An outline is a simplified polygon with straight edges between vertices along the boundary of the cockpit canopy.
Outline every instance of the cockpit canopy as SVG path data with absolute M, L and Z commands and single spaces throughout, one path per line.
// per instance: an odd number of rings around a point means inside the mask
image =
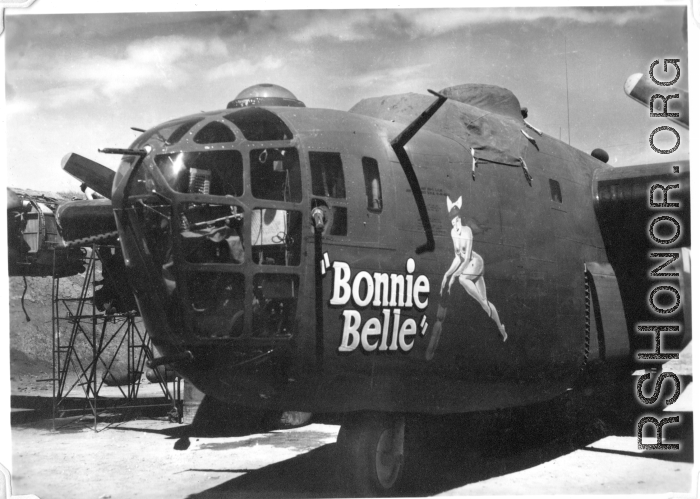
M 282 119 L 269 110 L 259 107 L 248 107 L 227 112 L 209 113 L 168 122 L 145 132 L 130 148 L 137 149 L 149 148 L 155 151 L 154 162 L 173 191 L 183 193 L 241 197 L 244 191 L 242 153 L 247 152 L 244 143 L 278 141 L 291 141 L 294 137 L 293 132 Z M 301 197 L 301 181 L 298 154 L 294 147 L 256 148 L 247 150 L 252 167 L 251 179 L 252 195 L 259 199 L 299 202 Z M 126 156 L 121 170 L 126 171 L 136 158 Z

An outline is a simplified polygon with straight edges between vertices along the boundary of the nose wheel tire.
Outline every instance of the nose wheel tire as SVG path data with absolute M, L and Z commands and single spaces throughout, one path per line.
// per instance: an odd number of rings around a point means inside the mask
M 392 416 L 373 413 L 351 416 L 341 427 L 337 442 L 339 458 L 339 476 L 347 492 L 357 497 L 370 497 L 391 495 L 395 492 L 403 474 L 404 466 L 404 454 L 403 449 L 405 424 L 403 417 Z

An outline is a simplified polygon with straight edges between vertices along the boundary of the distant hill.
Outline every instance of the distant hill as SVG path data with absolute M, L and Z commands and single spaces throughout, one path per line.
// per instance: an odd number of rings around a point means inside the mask
M 13 191 L 19 194 L 35 197 L 43 197 L 60 203 L 73 200 L 86 198 L 85 194 L 80 191 L 63 191 L 59 192 L 49 191 L 43 191 L 14 187 L 8 187 Z
M 12 374 L 29 370 L 45 371 L 47 362 L 51 366 L 53 358 L 52 290 L 52 277 L 26 277 L 27 286 L 24 301 L 24 309 L 31 320 L 27 321 L 22 305 L 22 295 L 25 289 L 23 277 L 10 277 L 9 282 L 9 313 L 11 360 L 11 370 Z M 59 293 L 62 298 L 79 297 L 85 280 L 85 273 L 59 279 Z M 76 349 L 81 357 L 91 358 L 92 348 L 83 334 L 79 334 L 76 343 Z M 61 341 L 64 345 L 69 340 L 71 324 L 63 319 L 60 334 Z M 124 342 L 114 366 L 126 363 L 126 344 Z M 107 338 L 116 330 L 114 324 L 107 323 Z M 58 311 L 64 319 L 68 313 L 68 310 L 62 305 Z M 107 349 L 110 354 L 116 349 L 120 337 Z M 92 303 L 88 302 L 85 309 L 86 314 L 92 312 Z M 97 269 L 96 281 L 101 279 L 101 272 Z M 98 333 L 103 321 L 98 320 Z M 104 367 L 98 363 L 98 370 L 102 371 Z M 146 330 L 141 324 L 140 329 L 142 333 Z M 89 326 L 83 326 L 88 329 L 87 333 L 91 334 Z

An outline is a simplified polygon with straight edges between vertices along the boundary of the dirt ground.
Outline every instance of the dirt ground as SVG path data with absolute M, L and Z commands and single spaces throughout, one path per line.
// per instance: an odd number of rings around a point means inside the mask
M 43 499 L 54 498 L 125 498 L 132 497 L 155 498 L 193 497 L 234 480 L 239 480 L 252 472 L 293 459 L 314 449 L 335 442 L 338 427 L 315 424 L 299 429 L 232 437 L 184 437 L 184 426 L 157 420 L 138 420 L 116 425 L 95 433 L 91 428 L 76 423 L 53 431 L 49 421 L 13 428 L 13 445 L 17 450 L 14 456 L 13 493 L 18 494 L 34 493 Z M 270 497 L 265 491 L 259 491 L 257 497 Z
M 13 493 L 19 494 L 33 493 L 42 499 L 59 498 L 113 499 L 130 497 L 207 499 L 229 497 L 280 498 L 303 497 L 341 497 L 345 495 L 337 485 L 334 457 L 338 425 L 314 424 L 297 429 L 268 431 L 221 436 L 202 434 L 190 427 L 159 420 L 136 420 L 113 425 L 95 433 L 91 427 L 75 423 L 52 430 L 50 420 L 13 427 Z M 448 447 L 435 442 L 422 454 L 419 471 L 413 473 L 413 482 L 400 493 L 407 496 L 450 495 L 631 494 L 681 493 L 690 491 L 692 478 L 692 444 L 679 452 L 653 455 L 636 451 L 636 440 L 598 422 L 588 426 L 587 432 L 562 435 L 545 442 L 512 440 L 505 431 L 477 449 L 462 446 L 466 436 L 458 435 L 458 445 Z M 692 430 L 681 439 L 685 442 L 692 440 Z
M 12 426 L 13 468 L 13 494 L 36 494 L 39 498 L 114 499 L 127 497 L 209 499 L 226 497 L 250 498 L 343 497 L 347 494 L 339 487 L 338 473 L 343 471 L 335 460 L 337 424 L 315 423 L 292 430 L 266 429 L 248 422 L 212 432 L 196 425 L 182 425 L 159 419 L 140 419 L 108 425 L 100 422 L 96 433 L 91 421 L 58 420 L 57 429 L 52 429 L 51 419 Z M 562 421 L 562 407 L 540 408 L 509 420 L 469 421 L 453 417 L 419 420 L 420 426 L 407 427 L 407 482 L 399 494 L 403 496 L 432 496 L 433 495 L 672 494 L 674 496 L 692 491 L 693 468 L 693 432 L 690 394 L 687 390 L 675 405 L 674 414 L 681 414 L 683 424 L 678 431 L 663 430 L 666 441 L 681 442 L 681 451 L 639 452 L 634 434 L 635 415 L 614 413 L 599 417 L 584 410 L 574 420 Z M 408 428 L 424 428 L 423 434 Z
M 338 474 L 343 472 L 335 461 L 335 441 L 339 428 L 337 418 L 319 416 L 309 426 L 288 430 L 276 430 L 254 418 L 242 417 L 229 426 L 169 423 L 166 418 L 123 421 L 107 418 L 99 421 L 96 433 L 91 419 L 79 423 L 74 417 L 58 420 L 54 430 L 50 418 L 12 425 L 13 494 L 36 494 L 39 498 L 112 499 L 133 497 L 206 499 L 229 497 L 275 498 L 310 497 L 341 497 L 347 494 L 339 488 Z M 456 495 L 651 494 L 690 492 L 694 475 L 691 367 L 690 347 L 679 360 L 664 367 L 680 375 L 686 388 L 677 402 L 666 409 L 663 415 L 680 414 L 683 424 L 663 429 L 665 440 L 681 442 L 681 451 L 651 452 L 638 450 L 635 429 L 643 407 L 628 404 L 636 376 L 631 376 L 623 394 L 585 394 L 574 400 L 561 401 L 505 415 L 489 415 L 482 419 L 466 419 L 462 416 L 420 419 L 407 426 L 407 482 L 399 493 L 404 496 Z M 13 394 L 23 397 L 30 395 L 50 395 L 37 380 L 46 364 L 13 364 Z

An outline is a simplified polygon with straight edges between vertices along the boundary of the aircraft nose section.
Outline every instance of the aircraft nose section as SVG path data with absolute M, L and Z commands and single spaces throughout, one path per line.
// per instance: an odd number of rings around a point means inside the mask
M 115 192 L 115 212 L 125 261 L 141 312 L 155 343 L 185 343 L 189 344 L 234 342 L 255 344 L 285 342 L 291 339 L 297 328 L 297 309 L 300 293 L 300 268 L 302 249 L 302 211 L 269 207 L 249 207 L 244 201 L 233 196 L 210 195 L 205 188 L 212 177 L 211 171 L 203 168 L 201 158 L 193 168 L 186 157 L 178 167 L 184 192 L 174 192 L 167 181 L 160 183 L 158 157 L 154 164 L 147 163 L 141 172 L 132 171 Z M 128 184 L 150 186 L 150 191 L 142 188 L 128 192 Z M 172 170 L 172 164 L 166 163 L 165 168 Z M 266 154 L 272 158 L 274 151 Z
M 171 206 L 161 200 L 156 201 L 140 199 L 128 200 L 124 208 L 115 209 L 115 216 L 126 267 L 127 276 L 148 331 L 155 344 L 160 347 L 170 343 L 180 343 L 176 339 L 182 335 L 181 320 L 175 294 L 175 279 L 171 269 L 172 241 L 169 223 Z

